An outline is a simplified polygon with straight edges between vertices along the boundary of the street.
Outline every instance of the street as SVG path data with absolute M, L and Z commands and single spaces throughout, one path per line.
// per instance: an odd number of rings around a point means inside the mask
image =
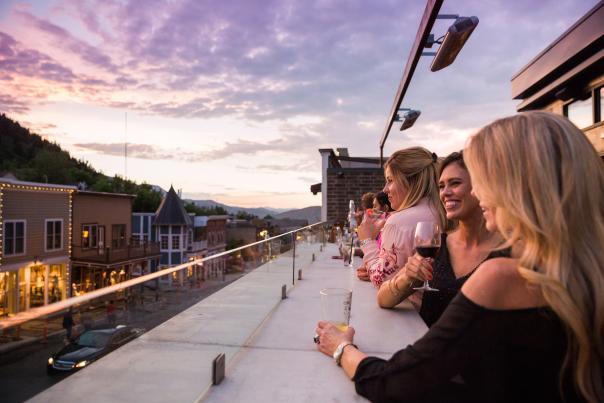
M 0 402 L 4 403 L 23 402 L 64 379 L 70 374 L 60 374 L 46 375 L 46 364 L 49 357 L 63 347 L 63 335 L 55 335 L 48 338 L 46 344 L 38 341 L 0 355 L 0 387 L 1 393 Z M 160 308 L 153 310 L 136 309 L 128 314 L 124 311 L 118 312 L 117 324 L 125 324 L 150 330 L 193 305 L 242 276 L 243 273 L 227 274 L 226 281 L 207 281 L 199 288 L 185 288 L 161 293 L 163 303 Z

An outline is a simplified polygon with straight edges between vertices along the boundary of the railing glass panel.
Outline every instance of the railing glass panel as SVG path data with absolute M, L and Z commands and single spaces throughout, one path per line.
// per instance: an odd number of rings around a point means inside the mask
M 103 366 L 118 366 L 130 372 L 142 371 L 143 360 L 138 354 L 150 355 L 157 354 L 160 370 L 176 369 L 180 360 L 195 358 L 200 370 L 200 390 L 191 392 L 197 396 L 212 384 L 212 360 L 220 353 L 226 354 L 227 365 L 237 351 L 246 344 L 281 299 L 284 287 L 286 293 L 298 280 L 298 271 L 307 268 L 326 240 L 324 224 L 320 223 L 228 251 L 216 253 L 207 248 L 214 255 L 199 259 L 184 251 L 181 257 L 185 263 L 146 274 L 126 265 L 126 274 L 118 278 L 121 282 L 51 304 L 23 311 L 0 319 L 0 383 L 4 402 L 16 402 L 35 397 L 32 401 L 44 401 L 56 389 L 52 387 L 59 382 L 72 382 L 72 387 L 85 389 L 87 384 L 69 378 L 75 372 L 92 377 L 101 376 Z M 114 266 L 105 262 L 90 262 L 93 283 L 108 284 L 113 272 L 124 270 L 124 266 Z M 180 353 L 166 354 L 167 343 L 181 346 Z M 24 287 L 14 287 L 14 297 L 17 305 L 26 295 L 18 291 Z M 25 280 L 14 278 L 17 285 Z M 111 353 L 119 348 L 120 354 Z

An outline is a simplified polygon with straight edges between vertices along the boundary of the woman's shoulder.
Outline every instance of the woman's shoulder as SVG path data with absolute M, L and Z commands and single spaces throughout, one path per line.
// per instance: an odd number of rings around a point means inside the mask
M 420 221 L 427 221 L 438 220 L 438 216 L 431 208 L 427 202 L 420 202 L 419 204 L 393 213 L 388 219 L 386 223 L 394 226 L 405 225 L 411 225 L 415 228 L 416 223 Z
M 544 306 L 545 302 L 538 287 L 529 287 L 526 279 L 522 277 L 518 269 L 518 260 L 513 258 L 501 257 L 485 261 L 465 283 L 461 291 L 466 297 L 476 304 L 485 308 L 496 310 L 508 310 L 534 308 Z

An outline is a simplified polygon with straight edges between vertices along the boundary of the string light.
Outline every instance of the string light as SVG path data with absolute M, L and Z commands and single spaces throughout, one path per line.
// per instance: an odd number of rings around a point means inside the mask
M 71 258 L 72 228 L 72 196 L 76 188 L 72 187 L 46 185 L 28 184 L 19 184 L 8 182 L 0 181 L 0 267 L 1 269 L 4 252 L 3 246 L 4 242 L 3 236 L 4 232 L 4 196 L 8 190 L 45 192 L 68 193 L 69 201 L 69 215 L 68 220 L 69 224 L 68 228 L 68 250 L 69 258 Z M 70 277 L 70 262 L 69 262 L 66 269 L 68 280 Z

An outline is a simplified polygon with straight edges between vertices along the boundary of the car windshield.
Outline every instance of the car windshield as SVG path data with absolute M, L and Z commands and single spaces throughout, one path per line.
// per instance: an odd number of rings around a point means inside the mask
M 77 342 L 78 345 L 86 347 L 91 347 L 98 348 L 106 346 L 111 336 L 109 333 L 101 331 L 89 331 L 82 334 L 79 338 Z

